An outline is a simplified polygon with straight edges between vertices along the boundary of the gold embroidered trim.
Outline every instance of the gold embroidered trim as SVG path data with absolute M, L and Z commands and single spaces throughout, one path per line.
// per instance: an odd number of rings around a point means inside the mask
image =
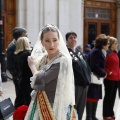
M 56 120 L 51 106 L 48 99 L 46 94 L 45 91 L 38 91 L 37 98 L 37 103 L 39 111 L 40 120 Z

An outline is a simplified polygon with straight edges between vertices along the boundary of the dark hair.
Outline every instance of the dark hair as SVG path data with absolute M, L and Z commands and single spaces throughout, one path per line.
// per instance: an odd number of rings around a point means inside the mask
M 58 39 L 59 37 L 59 33 L 56 27 L 51 25 L 52 26 L 45 26 L 42 30 L 41 37 L 40 35 L 40 40 L 43 40 L 43 35 L 46 33 L 51 31 L 52 32 L 56 32 L 58 35 Z
M 84 47 L 89 48 L 91 49 L 91 45 L 90 44 L 86 44 L 87 45 Z
M 16 40 L 20 37 L 22 37 L 23 33 L 27 33 L 27 30 L 23 28 L 17 27 L 15 27 L 12 32 L 12 34 L 15 40 Z
M 102 47 L 105 46 L 107 45 L 109 40 L 108 39 L 109 37 L 104 34 L 101 34 L 97 36 L 95 41 L 95 45 L 94 46 L 100 49 L 104 48 Z
M 71 31 L 71 32 L 66 33 L 65 38 L 66 36 L 66 41 L 67 41 L 69 36 L 72 35 L 76 36 L 77 38 L 77 34 L 76 33 Z

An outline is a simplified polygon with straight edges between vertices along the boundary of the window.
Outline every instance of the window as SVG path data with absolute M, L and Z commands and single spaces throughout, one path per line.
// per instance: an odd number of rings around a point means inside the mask
M 102 9 L 90 8 L 86 8 L 86 18 L 92 18 L 96 19 L 94 18 L 99 19 L 110 19 L 110 10 Z

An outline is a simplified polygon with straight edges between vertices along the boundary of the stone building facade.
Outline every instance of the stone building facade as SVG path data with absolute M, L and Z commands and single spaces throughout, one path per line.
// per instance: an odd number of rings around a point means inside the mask
M 94 35 L 95 36 L 102 32 L 117 37 L 120 42 L 120 0 L 34 0 L 34 3 L 33 0 L 4 0 L 4 4 L 5 8 L 3 11 L 3 15 L 4 21 L 3 20 L 4 26 L 5 45 L 5 49 L 12 39 L 11 30 L 16 26 L 18 26 L 26 28 L 28 32 L 28 36 L 32 42 L 32 46 L 33 46 L 38 36 L 38 34 L 40 30 L 44 25 L 49 24 L 53 24 L 57 26 L 60 30 L 61 31 L 64 38 L 65 39 L 64 35 L 65 36 L 66 32 L 70 31 L 74 31 L 77 33 L 78 37 L 78 45 L 82 45 L 83 46 L 87 43 L 91 43 L 91 41 L 95 39 L 88 36 L 92 35 L 92 28 L 94 32 L 97 31 Z M 99 13 L 97 14 L 94 12 L 93 18 L 86 14 L 89 14 L 89 10 L 97 11 L 101 11 L 102 15 L 105 9 L 107 15 L 108 13 L 107 18 L 99 18 Z M 106 31 L 103 29 L 106 28 Z

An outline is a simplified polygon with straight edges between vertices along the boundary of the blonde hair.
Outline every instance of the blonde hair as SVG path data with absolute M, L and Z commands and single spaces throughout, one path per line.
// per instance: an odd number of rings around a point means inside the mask
M 114 45 L 114 43 L 119 41 L 114 37 L 111 37 L 111 35 L 108 40 L 109 40 L 110 45 L 109 47 L 110 49 L 113 43 Z
M 20 37 L 16 42 L 16 49 L 14 53 L 17 54 L 25 50 L 31 50 L 30 43 L 29 44 L 29 39 L 26 37 Z

